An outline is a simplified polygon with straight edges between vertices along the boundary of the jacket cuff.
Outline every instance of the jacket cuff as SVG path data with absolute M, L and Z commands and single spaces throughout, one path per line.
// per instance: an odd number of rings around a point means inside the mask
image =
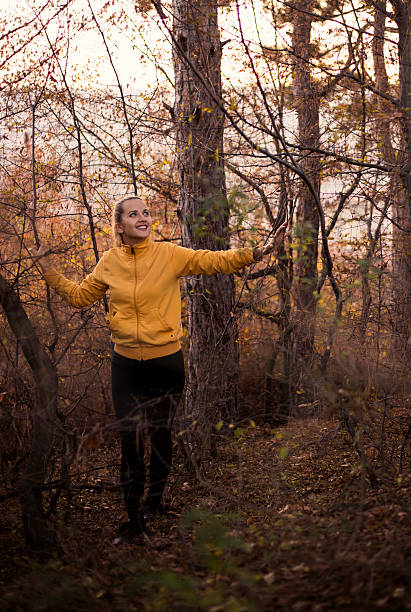
M 246 247 L 242 249 L 246 254 L 247 256 L 247 260 L 246 265 L 249 265 L 255 261 L 254 256 L 254 249 L 253 249 Z
M 53 288 L 57 285 L 61 275 L 58 271 L 53 268 L 49 268 L 46 272 L 42 272 L 43 277 L 49 286 L 53 287 Z

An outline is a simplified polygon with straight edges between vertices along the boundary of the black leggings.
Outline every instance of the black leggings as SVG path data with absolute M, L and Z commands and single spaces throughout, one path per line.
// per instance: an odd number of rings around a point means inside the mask
M 181 350 L 171 355 L 142 361 L 127 358 L 113 352 L 112 357 L 112 397 L 121 439 L 121 481 L 130 520 L 138 520 L 145 483 L 144 448 L 144 434 L 146 430 L 150 436 L 151 444 L 149 488 L 147 502 L 153 505 L 159 503 L 170 471 L 172 460 L 172 447 L 171 428 L 176 408 L 182 393 L 185 379 L 184 362 Z

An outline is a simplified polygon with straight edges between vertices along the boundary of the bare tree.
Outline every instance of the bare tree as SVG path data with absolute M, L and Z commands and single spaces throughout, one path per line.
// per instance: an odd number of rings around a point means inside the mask
M 395 223 L 393 227 L 393 296 L 396 324 L 401 349 L 409 357 L 410 345 L 409 347 L 411 312 L 411 43 L 410 39 L 411 9 L 411 0 L 393 0 L 394 18 L 398 31 L 399 87 L 398 109 L 400 114 L 399 120 L 400 136 L 400 150 L 398 154 L 399 188 L 394 208 Z M 377 10 L 385 11 L 384 4 L 376 4 Z
M 175 91 L 174 115 L 176 130 L 176 145 L 179 187 L 178 212 L 181 224 L 183 245 L 188 247 L 220 250 L 229 248 L 229 208 L 227 203 L 223 159 L 223 139 L 224 117 L 215 99 L 221 100 L 221 45 L 217 21 L 217 0 L 186 1 L 173 0 Z M 188 380 L 186 396 L 186 412 L 210 424 L 215 423 L 219 415 L 224 419 L 236 419 L 237 411 L 238 352 L 236 341 L 237 331 L 233 315 L 234 283 L 232 276 L 217 275 L 210 277 L 191 278 L 187 280 L 186 291 L 188 302 L 190 345 L 188 361 Z
M 295 327 L 294 331 L 297 355 L 305 361 L 313 356 L 316 307 L 316 297 L 318 248 L 319 216 L 315 198 L 306 184 L 302 182 L 299 190 L 296 220 L 297 224 L 296 228 L 298 245 L 295 272 Z M 304 3 L 304 9 L 302 3 L 298 3 L 292 13 L 293 31 L 293 52 L 294 58 L 293 97 L 298 119 L 298 144 L 308 149 L 315 149 L 319 147 L 320 131 L 319 122 L 320 94 L 318 85 L 313 81 L 312 66 L 313 47 L 311 42 L 314 2 Z M 310 179 L 314 190 L 320 197 L 320 158 L 318 154 L 313 153 L 304 156 L 300 163 Z
M 33 435 L 31 448 L 25 464 L 24 472 L 20 482 L 20 495 L 23 511 L 23 520 L 27 542 L 34 550 L 51 552 L 56 546 L 56 538 L 43 510 L 42 491 L 46 473 L 46 468 L 53 442 L 53 436 L 56 420 L 57 398 L 57 375 L 56 368 L 42 347 L 22 305 L 11 285 L 0 274 L 0 301 L 11 328 L 26 358 L 35 380 L 37 393 L 37 406 L 33 416 Z

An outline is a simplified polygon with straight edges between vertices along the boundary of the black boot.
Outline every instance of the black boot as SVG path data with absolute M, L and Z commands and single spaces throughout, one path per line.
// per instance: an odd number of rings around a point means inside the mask
M 140 535 L 145 531 L 145 518 L 141 515 L 137 515 L 139 516 L 134 516 L 127 521 L 121 524 L 118 531 L 118 537 L 115 541 L 116 544 L 122 541 L 127 541 L 131 540 Z
M 161 497 L 152 497 L 148 496 L 146 501 L 144 505 L 143 515 L 145 520 L 149 520 L 157 516 L 165 515 L 166 511 L 161 501 Z

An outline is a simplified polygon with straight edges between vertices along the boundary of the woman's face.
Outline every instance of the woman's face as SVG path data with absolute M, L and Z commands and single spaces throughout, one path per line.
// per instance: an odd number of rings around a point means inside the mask
M 123 211 L 121 217 L 121 223 L 117 224 L 117 229 L 122 235 L 123 242 L 129 246 L 133 246 L 147 238 L 151 230 L 152 224 L 152 219 L 149 211 L 144 201 L 138 198 L 127 200 L 123 205 Z

